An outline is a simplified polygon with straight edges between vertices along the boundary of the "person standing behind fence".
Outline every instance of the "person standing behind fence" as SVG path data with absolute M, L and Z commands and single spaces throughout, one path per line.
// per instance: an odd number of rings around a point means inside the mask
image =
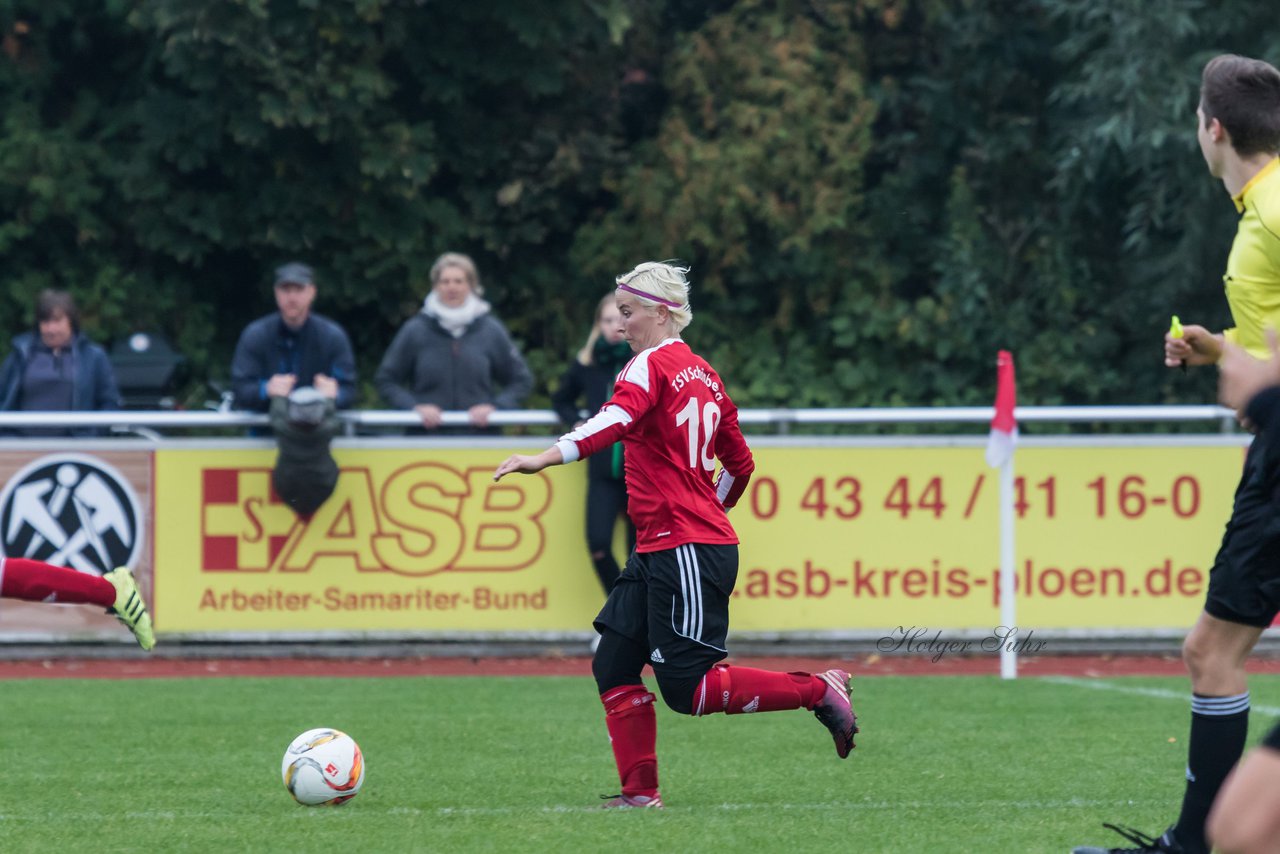
M 630 346 L 623 338 L 622 318 L 617 306 L 615 294 L 610 293 L 598 304 L 592 329 L 585 345 L 563 374 L 558 388 L 551 398 L 552 406 L 563 423 L 571 430 L 580 427 L 585 419 L 580 417 L 578 405 L 581 400 L 590 416 L 601 410 L 611 395 L 615 378 L 633 354 Z M 586 504 L 586 537 L 591 560 L 606 595 L 611 591 L 619 575 L 619 566 L 613 551 L 614 530 L 621 516 L 628 529 L 629 549 L 635 546 L 635 529 L 626 518 L 627 496 L 623 470 L 623 445 L 619 442 L 587 458 L 588 480 Z
M 13 412 L 90 411 L 116 410 L 120 408 L 120 395 L 112 367 L 104 350 L 81 333 L 77 308 L 71 295 L 65 291 L 46 289 L 36 299 L 36 330 L 18 335 L 13 339 L 11 352 L 0 368 L 0 410 Z M 18 432 L 33 436 L 95 435 L 106 431 L 86 428 L 25 428 Z
M 1209 575 L 1204 608 L 1183 643 L 1183 657 L 1191 679 L 1191 717 L 1184 796 L 1177 822 L 1159 837 L 1107 824 L 1133 843 L 1125 848 L 1076 847 L 1073 854 L 1103 854 L 1120 851 L 1202 854 L 1209 851 L 1205 831 L 1206 816 L 1227 774 L 1244 752 L 1250 709 L 1246 661 L 1261 635 L 1280 611 L 1280 499 L 1263 463 L 1271 438 L 1264 435 L 1254 441 L 1247 455 L 1230 518 Z M 1215 335 L 1200 325 L 1183 324 L 1181 337 L 1165 335 L 1164 354 L 1166 367 L 1218 364 L 1229 344 L 1269 358 L 1265 329 L 1280 326 L 1280 113 L 1280 70 L 1261 60 L 1221 54 L 1204 66 L 1196 122 L 1198 144 L 1210 175 L 1221 180 L 1241 215 L 1224 274 L 1225 294 L 1236 327 Z
M 278 311 L 253 321 L 243 330 L 234 352 L 231 369 L 236 408 L 261 412 L 267 411 L 272 397 L 286 396 L 297 387 L 318 387 L 331 379 L 337 386 L 335 404 L 338 409 L 348 408 L 354 403 L 356 373 L 352 347 L 348 335 L 337 322 L 310 311 L 317 294 L 313 271 L 305 264 L 294 262 L 279 267 L 275 272 L 274 291 Z
M 444 411 L 467 411 L 472 429 L 459 432 L 489 431 L 489 417 L 496 409 L 517 409 L 532 389 L 533 377 L 503 324 L 492 314 L 489 303 L 480 298 L 483 292 L 475 264 L 466 254 L 445 253 L 434 262 L 430 271 L 432 287 L 421 310 L 402 325 L 384 356 L 374 378 L 380 394 L 391 408 L 416 411 L 425 430 L 439 430 Z

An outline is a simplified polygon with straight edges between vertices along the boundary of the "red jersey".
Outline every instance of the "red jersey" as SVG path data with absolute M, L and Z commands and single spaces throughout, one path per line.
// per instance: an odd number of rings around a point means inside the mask
M 729 398 L 716 371 L 677 337 L 637 354 L 618 375 L 612 397 L 595 416 L 556 443 L 568 463 L 621 441 L 624 445 L 625 477 L 628 495 L 628 513 L 637 530 L 636 550 L 642 553 L 668 549 L 687 543 L 735 544 L 739 541 L 726 515 L 744 489 L 754 468 L 752 454 L 739 428 L 737 408 Z M 722 465 L 721 475 L 713 480 L 716 458 Z

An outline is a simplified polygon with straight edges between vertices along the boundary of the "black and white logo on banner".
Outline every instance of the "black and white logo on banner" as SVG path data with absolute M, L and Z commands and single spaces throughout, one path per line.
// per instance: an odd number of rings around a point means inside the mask
M 100 574 L 120 566 L 133 566 L 140 546 L 140 512 L 137 498 L 128 481 L 115 468 L 89 455 L 67 453 L 42 456 L 14 475 L 0 492 L 0 553 L 10 557 L 23 557 Z

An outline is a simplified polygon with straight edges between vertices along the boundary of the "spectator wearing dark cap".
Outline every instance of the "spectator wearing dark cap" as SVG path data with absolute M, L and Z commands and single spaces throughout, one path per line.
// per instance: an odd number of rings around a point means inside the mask
M 242 332 L 232 360 L 231 375 L 237 408 L 266 412 L 272 397 L 285 397 L 296 388 L 312 387 L 326 394 L 332 389 L 337 409 L 350 407 L 354 403 L 356 374 L 352 347 L 348 335 L 337 322 L 310 311 L 316 295 L 316 286 L 312 269 L 305 264 L 294 262 L 279 267 L 275 273 L 274 290 L 278 311 L 253 321 Z
M 272 484 L 277 494 L 302 518 L 308 518 L 333 494 L 340 472 L 330 450 L 331 441 L 339 431 L 340 424 L 335 411 L 333 395 L 314 388 L 303 387 L 294 390 L 286 396 L 272 396 L 270 406 L 271 424 L 278 444 L 278 455 L 272 473 Z M 329 387 L 335 394 L 337 388 Z
M 10 353 L 0 368 L 0 411 L 99 411 L 120 409 L 120 395 L 112 367 L 104 350 L 80 332 L 77 306 L 68 291 L 43 290 L 36 299 L 36 330 L 15 336 Z M 95 435 L 104 431 L 87 428 L 31 428 L 21 431 L 28 435 Z

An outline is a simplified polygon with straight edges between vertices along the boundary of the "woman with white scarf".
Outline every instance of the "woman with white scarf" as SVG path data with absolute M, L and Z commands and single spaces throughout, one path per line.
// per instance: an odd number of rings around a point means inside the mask
M 466 411 L 473 429 L 461 432 L 486 430 L 493 410 L 518 408 L 532 388 L 533 377 L 503 324 L 491 314 L 489 303 L 481 299 L 482 290 L 474 261 L 463 253 L 446 253 L 437 259 L 430 270 L 432 288 L 421 310 L 402 326 L 386 352 L 374 380 L 381 395 L 392 408 L 415 410 L 427 430 L 438 430 L 444 411 Z

